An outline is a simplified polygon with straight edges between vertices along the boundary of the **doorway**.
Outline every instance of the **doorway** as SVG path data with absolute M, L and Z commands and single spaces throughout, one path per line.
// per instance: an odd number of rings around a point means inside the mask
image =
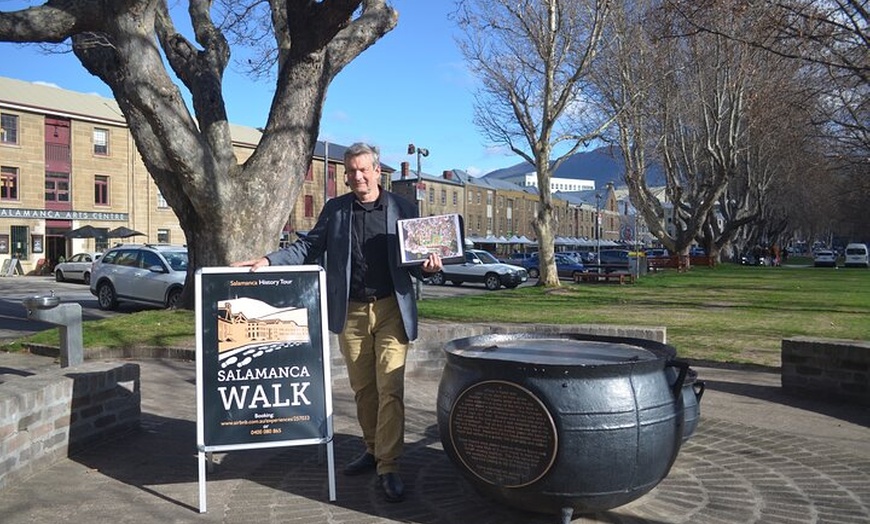
M 53 272 L 54 267 L 62 258 L 67 259 L 70 255 L 67 251 L 67 240 L 60 230 L 53 228 L 47 228 L 45 240 L 45 249 L 46 267 L 49 272 Z

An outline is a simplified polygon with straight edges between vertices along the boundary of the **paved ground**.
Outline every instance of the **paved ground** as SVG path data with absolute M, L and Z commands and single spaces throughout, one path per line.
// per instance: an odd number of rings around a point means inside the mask
M 330 504 L 323 446 L 238 451 L 217 455 L 217 468 L 207 476 L 207 512 L 200 515 L 195 440 L 195 365 L 191 362 L 142 359 L 143 430 L 66 459 L 0 492 L 0 519 L 5 524 L 72 522 L 153 523 L 438 523 L 531 524 L 560 522 L 559 516 L 526 513 L 489 501 L 474 491 L 444 454 L 438 436 L 435 412 L 437 381 L 410 377 L 407 386 L 407 448 L 402 470 L 409 494 L 402 504 L 383 503 L 374 476 L 345 477 L 337 473 L 337 501 Z M 695 367 L 708 389 L 701 400 L 702 420 L 692 438 L 685 443 L 668 477 L 650 493 L 627 505 L 601 514 L 575 516 L 574 522 L 643 523 L 867 523 L 870 516 L 870 410 L 862 407 L 791 398 L 781 394 L 778 374 Z M 334 389 L 337 468 L 362 450 L 349 391 L 341 382 Z M 49 358 L 0 353 L 0 368 L 22 372 L 54 364 Z

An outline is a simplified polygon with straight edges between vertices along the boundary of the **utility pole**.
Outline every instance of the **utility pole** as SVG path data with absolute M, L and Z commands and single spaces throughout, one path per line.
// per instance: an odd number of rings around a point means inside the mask
M 596 193 L 595 197 L 596 199 L 596 264 L 598 267 L 598 271 L 601 272 L 600 246 L 601 242 L 601 222 L 600 203 L 601 197 L 600 193 Z

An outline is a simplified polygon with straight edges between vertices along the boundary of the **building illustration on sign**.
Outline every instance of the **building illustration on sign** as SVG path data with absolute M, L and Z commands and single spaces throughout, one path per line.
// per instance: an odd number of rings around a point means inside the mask
M 262 354 L 311 342 L 308 324 L 308 309 L 298 307 L 276 308 L 260 300 L 249 298 L 237 298 L 217 301 L 218 316 L 217 320 L 218 354 L 223 367 L 230 365 L 243 367 Z

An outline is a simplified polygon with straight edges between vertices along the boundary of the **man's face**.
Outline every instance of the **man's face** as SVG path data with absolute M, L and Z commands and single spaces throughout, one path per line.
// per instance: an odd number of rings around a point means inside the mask
M 367 153 L 349 158 L 345 163 L 345 172 L 346 182 L 361 202 L 374 202 L 379 197 L 380 166 L 373 163 L 372 155 Z

